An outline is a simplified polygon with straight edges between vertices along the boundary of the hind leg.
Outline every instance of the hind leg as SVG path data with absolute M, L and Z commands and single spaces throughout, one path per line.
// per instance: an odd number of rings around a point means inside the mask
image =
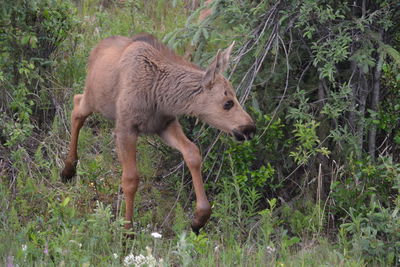
M 71 138 L 68 155 L 65 161 L 65 166 L 61 174 L 61 178 L 64 183 L 70 181 L 76 172 L 76 166 L 78 158 L 77 151 L 77 147 L 79 132 L 85 120 L 92 112 L 84 103 L 83 98 L 84 94 L 79 94 L 74 96 L 74 107 L 71 116 Z

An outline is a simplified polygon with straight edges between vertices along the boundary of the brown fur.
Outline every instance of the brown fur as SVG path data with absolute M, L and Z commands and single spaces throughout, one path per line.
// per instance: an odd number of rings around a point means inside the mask
M 87 117 L 93 112 L 98 112 L 115 122 L 116 143 L 119 158 L 122 165 L 122 185 L 126 202 L 126 219 L 132 222 L 133 204 L 140 177 L 136 167 L 136 142 L 139 134 L 158 134 L 168 145 L 181 151 L 192 176 L 196 197 L 196 212 L 191 227 L 197 232 L 205 224 L 211 213 L 211 208 L 204 191 L 201 175 L 201 158 L 198 148 L 186 138 L 177 119 L 178 116 L 184 114 L 196 116 L 208 123 L 226 132 L 230 133 L 240 140 L 249 139 L 253 136 L 255 129 L 252 119 L 241 107 L 229 82 L 221 74 L 227 67 L 232 45 L 223 52 L 219 52 L 209 67 L 204 70 L 192 63 L 186 61 L 150 35 L 142 34 L 131 38 L 116 36 L 105 39 L 98 44 L 89 57 L 88 71 L 84 94 L 74 95 L 74 107 L 71 117 L 71 137 L 70 150 L 65 162 L 65 167 L 61 174 L 63 181 L 69 181 L 76 172 L 77 152 L 77 143 L 79 131 Z M 230 109 L 226 109 L 227 102 L 233 105 Z

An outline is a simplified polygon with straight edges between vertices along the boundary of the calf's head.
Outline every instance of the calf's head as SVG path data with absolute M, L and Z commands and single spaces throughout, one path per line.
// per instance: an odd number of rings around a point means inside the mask
M 252 118 L 244 110 L 238 101 L 231 84 L 222 74 L 228 66 L 230 54 L 234 44 L 233 42 L 232 45 L 222 52 L 219 51 L 211 64 L 206 70 L 201 81 L 203 89 L 196 102 L 197 106 L 196 114 L 200 119 L 213 126 L 233 136 L 239 141 L 250 140 L 254 136 L 256 128 Z

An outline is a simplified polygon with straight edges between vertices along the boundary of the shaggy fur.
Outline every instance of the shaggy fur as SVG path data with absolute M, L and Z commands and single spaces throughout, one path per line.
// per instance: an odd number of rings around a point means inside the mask
M 192 175 L 197 200 L 195 217 L 192 223 L 193 230 L 197 231 L 205 224 L 211 213 L 211 209 L 205 194 L 201 177 L 201 156 L 197 147 L 186 138 L 176 117 L 184 114 L 196 116 L 208 123 L 234 136 L 239 140 L 251 139 L 255 131 L 254 123 L 238 102 L 231 84 L 221 74 L 227 67 L 233 44 L 223 52 L 218 52 L 210 66 L 205 70 L 187 61 L 159 42 L 152 35 L 142 34 L 130 38 L 115 36 L 102 40 L 90 54 L 84 94 L 74 95 L 74 107 L 71 117 L 71 138 L 70 149 L 61 176 L 64 181 L 70 180 L 76 172 L 77 154 L 77 143 L 79 131 L 87 117 L 94 112 L 98 112 L 115 122 L 116 141 L 119 158 L 123 167 L 122 186 L 126 200 L 126 219 L 132 222 L 132 217 L 134 197 L 138 186 L 139 177 L 136 166 L 136 142 L 138 134 L 158 134 L 169 145 L 181 151 Z

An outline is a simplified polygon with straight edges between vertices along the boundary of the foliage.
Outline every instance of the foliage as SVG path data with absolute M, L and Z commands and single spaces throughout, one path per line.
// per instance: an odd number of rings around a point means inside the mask
M 66 38 L 68 33 L 76 23 L 70 14 L 74 10 L 72 5 L 67 1 L 26 1 L 20 0 L 12 2 L 6 1 L 2 5 L 0 25 L 4 25 L 0 28 L 0 46 L 2 47 L 0 60 L 2 88 L 0 102 L 3 112 L 0 120 L 4 126 L 1 130 L 6 146 L 13 147 L 25 141 L 32 133 L 35 126 L 42 124 L 48 119 L 54 117 L 55 103 L 55 94 L 46 88 L 51 84 L 44 78 L 51 70 L 55 64 L 52 55 Z
M 277 145 L 273 145 L 273 140 L 279 139 L 283 136 L 282 129 L 283 126 L 280 120 L 272 122 L 270 117 L 267 115 L 262 115 L 259 113 L 255 113 L 257 120 L 257 126 L 260 131 L 266 130 L 267 126 L 269 132 L 265 131 L 264 135 L 247 142 L 241 144 L 229 139 L 225 140 L 228 146 L 225 153 L 231 167 L 231 172 L 236 180 L 241 190 L 245 190 L 247 188 L 263 188 L 267 184 L 274 187 L 272 189 L 274 190 L 280 187 L 279 182 L 274 179 L 275 171 L 270 162 L 268 162 L 266 158 L 264 162 L 259 159 L 258 151 L 261 151 L 272 154 Z
M 364 214 L 368 209 L 368 204 L 372 195 L 376 195 L 390 211 L 395 211 L 394 199 L 398 198 L 396 171 L 398 158 L 397 131 L 399 120 L 397 109 L 397 80 L 399 47 L 397 27 L 399 11 L 388 1 L 369 2 L 355 1 L 353 7 L 344 1 L 331 1 L 319 2 L 307 1 L 281 1 L 274 3 L 270 1 L 213 1 L 214 14 L 198 24 L 193 23 L 166 36 L 170 45 L 197 44 L 198 62 L 207 62 L 212 54 L 206 53 L 218 46 L 226 45 L 232 40 L 239 40 L 231 79 L 236 86 L 238 95 L 259 113 L 272 112 L 271 122 L 261 126 L 261 136 L 271 133 L 273 137 L 265 143 L 255 140 L 239 146 L 229 143 L 227 147 L 223 138 L 221 144 L 212 146 L 217 153 L 224 148 L 225 153 L 223 157 L 207 152 L 209 162 L 205 163 L 205 170 L 216 170 L 223 181 L 222 187 L 215 186 L 218 192 L 226 192 L 216 196 L 221 213 L 216 214 L 229 228 L 236 227 L 247 229 L 239 215 L 250 216 L 254 213 L 252 207 L 266 201 L 260 196 L 283 197 L 298 209 L 283 207 L 283 214 L 292 232 L 302 236 L 301 230 L 311 227 L 306 235 L 320 231 L 327 223 L 324 213 L 328 213 L 341 223 L 349 220 L 348 213 L 351 207 L 355 214 Z M 303 212 L 292 198 L 311 195 L 319 202 L 322 197 L 326 205 L 332 205 L 326 210 L 320 205 Z M 274 135 L 273 122 L 280 123 L 279 135 Z M 225 214 L 233 214 L 236 210 L 240 217 L 235 220 Z M 268 194 L 258 194 L 266 188 L 276 188 Z M 274 149 L 268 149 L 268 142 L 275 145 Z M 318 214 L 315 224 L 309 222 Z M 207 141 L 202 140 L 205 147 L 209 149 Z M 226 166 L 230 166 L 230 172 L 226 173 Z M 390 243 L 397 242 L 397 236 Z M 317 194 L 312 192 L 317 186 Z M 207 34 L 201 32 L 204 27 Z M 385 255 L 373 255 L 379 258 Z
M 363 254 L 366 260 L 379 264 L 396 265 L 399 260 L 400 242 L 400 234 L 399 224 L 400 226 L 399 205 L 394 210 L 385 208 L 375 199 L 373 194 L 370 205 L 364 213 L 356 215 L 353 213 L 354 209 L 350 209 L 351 222 L 340 225 L 344 234 L 351 235 L 351 241 L 352 249 L 357 253 Z

